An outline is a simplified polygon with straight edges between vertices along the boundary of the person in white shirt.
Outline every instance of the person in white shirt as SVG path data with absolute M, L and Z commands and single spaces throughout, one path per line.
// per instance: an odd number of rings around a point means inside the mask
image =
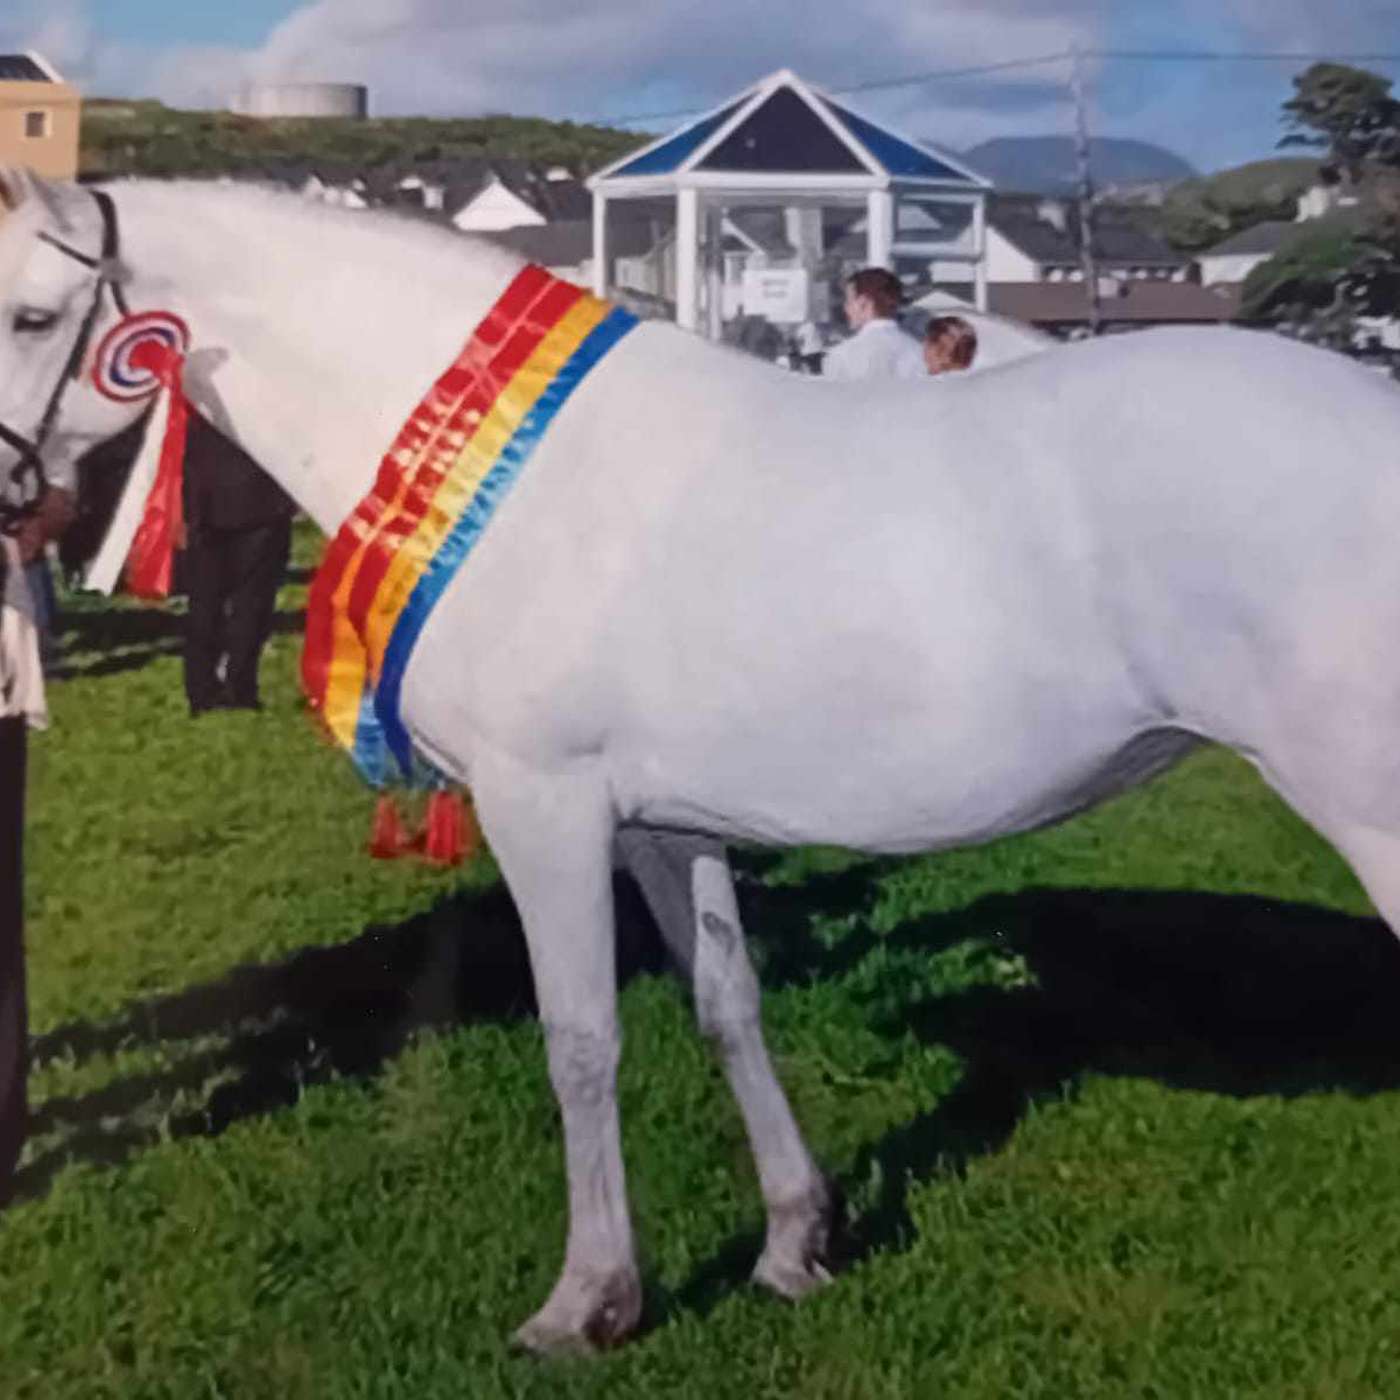
M 839 380 L 892 379 L 923 379 L 928 375 L 919 343 L 900 328 L 895 319 L 902 297 L 902 287 L 894 275 L 884 268 L 866 268 L 854 274 L 846 284 L 844 307 L 846 318 L 854 334 L 826 353 L 823 365 L 823 377 Z

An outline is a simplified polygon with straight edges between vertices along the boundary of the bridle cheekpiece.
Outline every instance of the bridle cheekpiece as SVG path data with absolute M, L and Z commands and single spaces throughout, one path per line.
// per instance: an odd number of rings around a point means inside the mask
M 0 419 L 0 440 L 21 455 L 9 472 L 14 499 L 0 491 L 0 533 L 12 533 L 24 519 L 33 514 L 49 486 L 42 455 L 68 387 L 82 376 L 83 367 L 101 312 L 104 292 L 109 292 L 120 317 L 130 315 L 119 273 L 120 238 L 116 210 L 111 197 L 102 190 L 89 190 L 101 214 L 103 228 L 101 250 L 95 258 L 47 231 L 40 232 L 38 239 L 96 273 L 92 297 L 64 367 L 47 400 L 32 436 L 26 436 Z

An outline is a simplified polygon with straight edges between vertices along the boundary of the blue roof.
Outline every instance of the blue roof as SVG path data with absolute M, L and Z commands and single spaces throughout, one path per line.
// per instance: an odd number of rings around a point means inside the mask
M 610 173 L 615 176 L 650 175 L 671 173 L 679 169 L 693 152 L 731 118 L 751 95 L 747 93 L 724 109 L 685 128 L 652 150 L 645 152 Z
M 837 120 L 855 136 L 879 165 L 891 175 L 928 178 L 970 184 L 974 182 L 967 173 L 944 163 L 928 152 L 861 117 L 817 93 L 817 98 Z
M 829 174 L 932 181 L 975 189 L 984 187 L 985 181 L 811 89 L 785 69 L 754 86 L 719 111 L 688 124 L 653 147 L 600 174 L 596 179 L 671 175 L 689 171 L 762 175 Z M 714 138 L 720 139 L 699 162 L 698 152 Z

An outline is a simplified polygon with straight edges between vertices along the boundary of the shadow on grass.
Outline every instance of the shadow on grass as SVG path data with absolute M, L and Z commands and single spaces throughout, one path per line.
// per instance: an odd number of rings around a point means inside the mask
M 1086 1073 L 1143 1076 L 1170 1085 L 1233 1095 L 1294 1095 L 1335 1090 L 1362 1094 L 1400 1087 L 1400 944 L 1382 922 L 1252 897 L 1167 892 L 1031 890 L 984 899 L 951 914 L 908 921 L 882 936 L 862 930 L 827 946 L 809 931 L 813 911 L 828 915 L 869 909 L 883 862 L 819 879 L 825 895 L 813 897 L 813 885 L 762 891 L 767 913 L 745 906 L 764 956 L 764 985 L 802 985 L 850 973 L 876 947 L 935 953 L 974 938 L 1023 959 L 1036 984 L 1000 987 L 984 985 L 874 1013 L 876 1028 L 896 1039 L 908 1034 L 955 1049 L 965 1066 L 957 1087 L 936 1106 L 866 1145 L 841 1178 L 852 1191 L 871 1181 L 879 1184 L 839 1244 L 838 1263 L 849 1265 L 910 1238 L 907 1197 L 911 1187 L 1000 1149 L 1033 1103 L 1064 1098 Z M 760 1232 L 749 1229 L 728 1240 L 664 1305 L 706 1313 L 746 1276 L 763 1243 Z
M 1032 890 L 984 899 L 951 914 L 912 920 L 878 936 L 859 917 L 873 906 L 888 862 L 870 862 L 789 887 L 759 884 L 750 859 L 740 870 L 741 899 L 769 988 L 841 979 L 877 947 L 931 954 L 975 938 L 1025 959 L 1036 985 L 979 986 L 920 1001 L 886 1001 L 871 1017 L 893 1039 L 914 1033 L 954 1049 L 965 1063 L 962 1081 L 935 1107 L 864 1147 L 843 1175 L 847 1184 L 880 1183 L 849 1231 L 845 1254 L 856 1260 L 908 1238 L 908 1187 L 999 1149 L 1034 1101 L 1064 1096 L 1085 1073 L 1128 1074 L 1229 1094 L 1295 1094 L 1338 1089 L 1361 1094 L 1400 1086 L 1400 946 L 1380 922 L 1256 898 L 1187 893 Z M 19 1194 L 39 1195 L 68 1161 L 115 1164 L 165 1138 L 218 1134 L 232 1123 L 293 1104 L 306 1086 L 340 1075 L 372 1077 L 421 1029 L 532 1016 L 533 988 L 518 919 L 503 887 L 450 897 L 428 913 L 396 926 L 370 929 L 347 945 L 307 950 L 281 963 L 241 968 L 218 980 L 136 1006 L 112 1024 L 64 1026 L 34 1040 L 36 1063 L 154 1044 L 186 1052 L 167 1070 L 131 1076 L 87 1095 L 47 1100 L 35 1112 L 34 1133 L 64 1136 L 19 1174 Z M 740 1231 L 651 1309 L 659 1324 L 683 1309 L 705 1313 L 746 1278 L 762 1242 L 756 1231 Z M 665 966 L 659 938 L 631 881 L 618 879 L 619 974 L 624 979 Z M 858 917 L 845 936 L 827 941 L 812 933 L 814 915 Z M 168 1115 L 168 1103 L 184 1093 L 203 1101 L 198 1110 Z
M 158 1045 L 178 1057 L 169 1069 L 126 1077 L 87 1095 L 48 1098 L 31 1115 L 30 1138 L 62 1132 L 62 1141 L 23 1167 L 15 1182 L 18 1198 L 41 1195 L 61 1168 L 73 1162 L 115 1166 L 162 1139 L 217 1135 L 237 1121 L 292 1105 L 307 1087 L 339 1076 L 372 1077 L 419 1031 L 477 1022 L 514 1020 L 535 1014 L 533 986 L 523 936 L 510 896 L 499 886 L 485 892 L 460 894 L 397 926 L 373 927 L 348 944 L 306 950 L 281 963 L 239 967 L 223 978 L 132 1007 L 116 1021 L 95 1025 L 78 1021 L 32 1039 L 31 1060 L 36 1065 Z M 661 946 L 635 888 L 618 881 L 618 970 L 621 981 L 664 967 Z M 203 1100 L 198 1110 L 169 1113 L 168 1104 L 183 1094 Z
M 113 608 L 61 612 L 57 628 L 63 639 L 60 657 L 50 673 L 52 680 L 91 679 L 140 669 L 160 657 L 180 655 L 184 646 L 185 615 L 163 607 L 143 608 Z M 304 627 L 304 611 L 277 611 L 271 627 L 272 635 L 300 634 Z

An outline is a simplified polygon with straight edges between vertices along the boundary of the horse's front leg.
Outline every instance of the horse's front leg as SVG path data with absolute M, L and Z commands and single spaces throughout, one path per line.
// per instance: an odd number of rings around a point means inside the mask
M 595 774 L 542 776 L 500 755 L 490 755 L 473 765 L 473 790 L 484 829 L 521 915 L 527 941 L 552 1080 L 562 1117 L 569 1195 L 569 1228 L 563 1270 L 547 1302 L 516 1334 L 517 1343 L 535 1352 L 589 1351 L 618 1343 L 634 1330 L 640 1318 L 641 1298 L 621 1153 L 616 1081 L 620 1044 L 616 1005 L 615 934 L 611 879 L 612 814 L 605 785 Z
M 699 1030 L 715 1045 L 744 1120 L 768 1214 L 766 1244 L 753 1272 L 755 1281 L 790 1299 L 799 1298 L 829 1280 L 826 1262 L 836 1211 L 835 1193 L 813 1161 L 770 1060 L 760 1025 L 760 988 L 746 949 L 724 845 L 712 838 L 627 827 L 617 834 L 619 860 L 638 882 L 673 957 L 691 981 Z

